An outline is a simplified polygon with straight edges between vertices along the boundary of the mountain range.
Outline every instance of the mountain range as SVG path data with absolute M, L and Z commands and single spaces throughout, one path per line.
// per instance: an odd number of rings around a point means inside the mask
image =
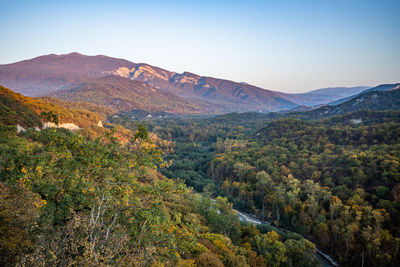
M 375 87 L 370 88 L 362 91 L 358 93 L 348 96 L 329 103 L 329 105 L 336 105 L 340 104 L 357 97 L 361 95 L 362 94 L 374 91 L 386 91 L 395 90 L 400 88 L 400 83 L 395 83 L 397 84 L 382 84 Z
M 177 73 L 147 64 L 142 63 L 138 64 L 126 60 L 103 56 L 87 56 L 77 53 L 72 53 L 63 55 L 47 55 L 10 64 L 0 65 L 0 84 L 28 96 L 49 96 L 72 101 L 81 101 L 104 105 L 116 111 L 126 111 L 140 109 L 151 111 L 166 111 L 172 113 L 216 113 L 252 111 L 265 112 L 291 109 L 302 105 L 311 106 L 328 103 L 360 92 L 371 87 L 353 87 L 325 88 L 299 94 L 290 94 L 261 88 L 242 82 L 237 82 L 194 74 L 189 72 Z
M 372 88 L 365 91 L 352 98 L 335 105 L 326 105 L 319 107 L 300 110 L 298 109 L 294 110 L 286 115 L 284 114 L 281 116 L 286 116 L 299 117 L 305 119 L 312 119 L 317 120 L 339 115 L 343 115 L 353 113 L 361 110 L 384 111 L 396 111 L 400 110 L 400 93 L 399 86 L 393 85 L 390 87 L 386 85 L 386 89 L 391 88 L 395 88 L 392 90 L 381 90 L 383 87 Z

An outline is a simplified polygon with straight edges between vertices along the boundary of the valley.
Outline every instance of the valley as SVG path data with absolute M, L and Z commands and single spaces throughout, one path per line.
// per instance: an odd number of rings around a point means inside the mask
M 400 0 L 278 1 L 274 0 L 224 1 L 138 1 L 132 0 L 60 1 L 1 0 L 0 5 L 0 241 L 0 267 L 330 267 L 400 267 L 400 67 L 400 15 Z
M 187 73 L 178 74 L 145 64 L 138 64 L 102 56 L 89 57 L 75 53 L 61 56 L 51 55 L 0 67 L 0 82 L 22 88 L 18 91 L 37 97 L 29 97 L 2 86 L 0 90 L 0 165 L 2 193 L 0 199 L 1 216 L 0 221 L 2 263 L 34 265 L 43 262 L 54 265 L 80 264 L 158 266 L 385 266 L 395 266 L 400 262 L 397 243 L 399 238 L 400 146 L 400 97 L 398 84 L 387 84 L 374 87 L 327 88 L 303 94 L 289 94 L 265 90 L 250 85 Z M 23 68 L 27 76 L 14 77 L 12 73 L 22 73 Z
M 398 104 L 393 106 L 385 101 L 365 102 L 367 110 L 354 108 L 353 112 L 340 115 L 322 112 L 325 116 L 314 117 L 315 112 L 275 114 L 260 114 L 254 113 L 230 114 L 207 118 L 185 117 L 166 118 L 148 117 L 143 118 L 139 121 L 163 138 L 176 143 L 174 153 L 165 157 L 174 163 L 161 172 L 165 175 L 184 182 L 196 190 L 224 196 L 233 202 L 235 208 L 256 215 L 261 218 L 270 220 L 275 227 L 283 227 L 304 235 L 333 256 L 342 265 L 360 264 L 364 251 L 350 245 L 368 244 L 369 240 L 362 240 L 370 235 L 380 238 L 384 225 L 392 225 L 395 230 L 397 223 L 396 201 L 392 198 L 395 193 L 384 188 L 396 188 L 397 178 L 399 119 Z M 133 127 L 138 121 L 122 117 L 115 118 L 115 123 L 119 123 L 128 128 Z M 382 92 L 382 98 L 388 96 L 389 102 L 398 103 L 397 91 Z M 385 190 L 389 201 L 381 199 L 380 190 Z M 380 245 L 384 253 L 389 249 L 380 240 Z M 351 255 L 360 255 L 350 259 L 345 255 L 352 249 Z M 347 224 L 355 228 L 348 228 L 344 231 L 339 230 Z M 375 103 L 380 103 L 385 106 L 384 111 Z M 382 177 L 383 173 L 394 175 L 389 177 Z M 393 206 L 380 206 L 391 202 Z M 378 217 L 389 219 L 391 222 L 379 219 Z M 378 221 L 383 224 L 372 226 Z M 367 92 L 364 98 L 373 93 Z M 380 253 L 375 249 L 374 256 Z M 380 99 L 377 94 L 373 99 Z M 354 106 L 347 103 L 343 106 Z M 379 216 L 371 220 L 372 216 Z

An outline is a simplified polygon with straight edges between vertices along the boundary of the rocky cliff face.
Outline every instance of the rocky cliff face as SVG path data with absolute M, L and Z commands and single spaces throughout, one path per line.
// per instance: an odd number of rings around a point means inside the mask
M 291 95 L 263 89 L 247 84 L 197 75 L 189 72 L 177 73 L 165 70 L 145 64 L 139 64 L 132 69 L 129 75 L 129 79 L 141 81 L 165 92 L 173 93 L 179 96 L 187 97 L 193 99 L 200 99 L 225 106 L 228 110 L 235 111 L 271 111 L 294 107 L 298 105 L 289 99 Z

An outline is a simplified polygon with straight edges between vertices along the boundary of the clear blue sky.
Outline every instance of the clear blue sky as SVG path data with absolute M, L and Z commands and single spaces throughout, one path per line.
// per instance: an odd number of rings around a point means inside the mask
M 292 92 L 299 92 L 329 86 L 373 85 L 400 81 L 400 0 L 355 1 L 351 0 L 326 0 L 224 1 L 101 1 L 36 1 L 0 0 L 0 65 L 51 53 L 60 54 L 76 51 L 88 55 L 100 54 L 127 59 L 136 62 L 144 62 L 176 72 L 190 71 L 198 74 L 247 82 L 264 88 Z

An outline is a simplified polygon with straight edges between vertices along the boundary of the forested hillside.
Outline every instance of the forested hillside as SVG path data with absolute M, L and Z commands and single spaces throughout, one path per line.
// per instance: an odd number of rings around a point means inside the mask
M 282 232 L 272 227 L 259 228 L 241 222 L 227 199 L 218 196 L 214 203 L 207 194 L 198 195 L 177 180 L 170 180 L 157 171 L 174 163 L 163 158 L 165 153 L 171 153 L 171 143 L 158 137 L 139 124 L 129 130 L 112 123 L 95 131 L 88 127 L 72 132 L 66 129 L 50 128 L 39 131 L 30 128 L 17 134 L 13 121 L 0 126 L 0 265 L 5 266 L 111 266 L 320 266 L 315 254 L 316 246 L 299 235 Z M 12 94 L 3 106 L 13 111 L 16 117 L 26 114 L 35 114 L 36 100 Z M 19 104 L 27 102 L 21 111 L 12 100 L 16 97 L 21 98 Z M 28 119 L 23 121 L 27 127 L 32 127 Z M 36 121 L 43 119 L 35 116 Z
M 27 98 L 2 87 L 2 112 L 5 116 L 0 132 L 0 166 L 2 194 L 0 200 L 1 264 L 54 265 L 193 266 L 315 266 L 320 264 L 316 257 L 316 248 L 328 253 L 343 266 L 395 266 L 399 264 L 400 212 L 400 113 L 397 109 L 398 91 L 365 93 L 362 97 L 368 110 L 356 105 L 358 97 L 333 108 L 354 107 L 343 115 L 326 114 L 321 121 L 314 111 L 295 113 L 234 113 L 215 116 L 194 116 L 144 112 L 139 110 L 113 115 L 112 111 L 93 105 L 87 106 L 91 111 L 82 109 L 84 104 L 76 103 L 69 109 L 66 101 Z M 44 120 L 42 111 L 88 124 L 75 132 L 54 128 L 37 131 L 31 128 Z M 270 223 L 256 227 L 240 221 L 233 207 Z M 93 126 L 96 120 L 107 116 L 109 121 L 104 127 Z M 28 128 L 25 132 L 16 133 L 16 121 Z
M 374 266 L 384 263 L 393 265 L 399 261 L 397 247 L 391 246 L 397 242 L 399 235 L 399 222 L 400 156 L 400 122 L 379 123 L 368 126 L 361 125 L 327 126 L 322 123 L 307 123 L 296 120 L 278 120 L 270 123 L 255 134 L 255 138 L 246 139 L 234 142 L 227 140 L 217 143 L 217 152 L 210 164 L 210 175 L 221 184 L 220 189 L 224 195 L 229 196 L 238 207 L 273 221 L 277 225 L 283 226 L 303 234 L 334 255 L 344 264 L 360 264 L 364 262 Z
M 59 123 L 74 123 L 81 127 L 97 125 L 100 120 L 106 120 L 107 116 L 112 114 L 111 109 L 93 104 L 81 103 L 69 103 L 61 100 L 49 98 L 34 98 L 26 97 L 0 85 L 0 126 L 5 125 L 15 125 L 19 124 L 25 127 L 40 127 L 42 123 L 41 118 L 42 117 L 41 112 L 50 112 L 56 113 Z
M 162 137 L 175 143 L 175 151 L 166 158 L 174 161 L 173 165 L 161 171 L 167 176 L 182 181 L 198 190 L 228 197 L 238 209 L 251 213 L 278 226 L 300 233 L 313 241 L 322 249 L 328 252 L 344 266 L 396 266 L 399 262 L 397 245 L 400 235 L 399 223 L 400 155 L 400 111 L 383 111 L 359 110 L 349 114 L 332 116 L 328 114 L 326 119 L 320 121 L 310 120 L 313 116 L 306 112 L 303 116 L 308 116 L 308 121 L 292 118 L 290 113 L 286 119 L 282 114 L 260 114 L 254 113 L 230 114 L 207 118 L 195 117 L 163 118 L 147 119 L 143 121 L 150 129 Z M 130 128 L 138 123 L 130 119 L 121 117 L 114 120 Z M 376 105 L 394 108 L 389 104 L 398 99 L 388 97 L 389 103 L 381 102 Z
M 400 90 L 378 91 L 369 91 L 372 89 L 368 89 L 365 93 L 362 93 L 345 101 L 335 105 L 324 105 L 316 107 L 299 107 L 285 112 L 277 113 L 269 113 L 266 117 L 270 119 L 287 118 L 294 118 L 306 120 L 319 120 L 335 116 L 344 115 L 352 113 L 356 113 L 362 110 L 380 111 L 389 110 L 400 110 Z
M 383 91 L 373 91 L 367 90 L 368 92 L 359 95 L 347 101 L 337 105 L 330 105 L 326 106 L 307 112 L 300 117 L 308 119 L 321 119 L 329 116 L 340 115 L 361 110 L 361 109 L 380 110 L 400 110 L 400 90 L 396 89 L 397 90 Z
M 400 83 L 397 83 L 393 84 L 382 84 L 365 90 L 351 96 L 350 96 L 333 101 L 328 104 L 333 105 L 337 105 L 343 103 L 359 96 L 362 94 L 363 94 L 374 91 L 385 91 L 398 90 L 400 87 Z

